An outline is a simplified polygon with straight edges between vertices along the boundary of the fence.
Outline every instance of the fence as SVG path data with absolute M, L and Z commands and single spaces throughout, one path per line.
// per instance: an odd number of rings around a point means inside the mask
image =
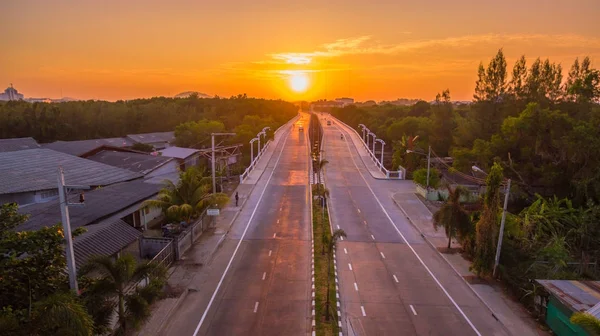
M 206 211 L 205 209 L 198 219 L 188 227 L 181 232 L 174 240 L 175 244 L 175 256 L 176 260 L 180 260 L 184 253 L 191 248 L 193 244 L 201 235 L 205 231 L 212 226 L 209 224 L 213 221 L 212 217 L 207 218 Z
M 336 118 L 339 123 L 352 130 L 357 137 L 361 139 L 361 142 L 369 154 L 370 157 L 380 171 L 385 174 L 388 179 L 406 179 L 406 169 L 400 166 L 398 171 L 391 171 L 385 168 L 382 163 L 376 158 L 375 154 L 369 146 L 365 142 L 362 136 L 352 127 L 351 127 L 340 120 Z

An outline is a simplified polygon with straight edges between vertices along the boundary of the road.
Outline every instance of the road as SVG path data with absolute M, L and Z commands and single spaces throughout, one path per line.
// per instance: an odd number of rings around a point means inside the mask
M 336 121 L 329 127 L 324 120 L 324 156 L 329 162 L 325 169 L 324 180 L 330 192 L 330 212 L 333 226 L 344 230 L 348 237 L 338 243 L 337 262 L 340 290 L 343 326 L 345 333 L 359 335 L 506 335 L 505 329 L 491 314 L 484 305 L 433 248 L 426 243 L 391 199 L 392 194 L 398 192 L 414 192 L 414 186 L 411 181 L 377 180 L 370 175 L 366 165 L 373 162 L 361 159 L 361 155 L 350 138 L 351 132 Z M 320 118 L 333 119 L 326 114 Z M 342 132 L 345 139 L 339 138 Z
M 308 182 L 309 146 L 306 130 L 299 131 L 297 126 L 283 131 L 289 134 L 280 139 L 263 173 L 234 223 L 222 246 L 208 265 L 192 279 L 193 292 L 189 293 L 161 333 L 167 335 L 308 335 L 311 329 L 311 243 L 310 208 Z M 308 126 L 308 116 L 304 114 L 304 124 Z

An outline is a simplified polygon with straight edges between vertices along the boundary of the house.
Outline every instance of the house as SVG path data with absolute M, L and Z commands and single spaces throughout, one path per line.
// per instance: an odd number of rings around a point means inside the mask
M 570 320 L 571 315 L 576 312 L 587 312 L 597 317 L 600 317 L 600 281 L 551 280 L 534 280 L 545 289 L 546 293 L 535 298 L 538 305 L 545 317 L 545 321 L 555 334 L 559 336 L 589 335 L 586 331 L 579 326 L 571 323 Z
M 36 140 L 30 137 L 25 137 L 23 138 L 18 138 L 0 139 L 0 152 L 4 152 L 17 151 L 27 149 L 32 149 L 41 147 Z
M 42 144 L 42 148 L 46 148 L 68 154 L 82 157 L 91 152 L 103 146 L 119 147 L 120 148 L 129 147 L 133 146 L 134 142 L 128 138 L 122 137 L 124 138 L 105 138 L 74 141 L 58 141 L 46 144 Z
M 162 187 L 162 185 L 149 183 L 143 180 L 136 180 L 127 182 L 119 183 L 85 192 L 85 206 L 69 207 L 70 222 L 72 229 L 98 223 L 105 220 L 121 219 L 133 227 L 141 229 L 145 229 L 161 216 L 161 209 L 149 209 L 142 207 L 143 201 L 154 198 Z M 46 226 L 51 226 L 61 222 L 61 214 L 58 198 L 45 203 L 33 204 L 19 209 L 20 213 L 29 215 L 29 219 L 18 227 L 18 231 L 34 231 Z M 72 202 L 78 202 L 78 194 L 72 194 L 67 198 Z
M 156 133 L 132 134 L 125 136 L 129 139 L 135 143 L 139 143 L 143 144 L 152 145 L 155 149 L 160 150 L 169 147 L 171 143 L 174 143 L 175 139 L 174 132 L 158 132 Z
M 122 149 L 103 146 L 85 156 L 85 158 L 93 161 L 139 173 L 147 177 L 163 176 L 169 174 L 177 173 L 180 166 L 180 163 L 175 158 L 152 155 L 145 153 Z
M 159 151 L 160 155 L 164 157 L 174 158 L 179 161 L 181 171 L 186 169 L 187 167 L 196 166 L 199 164 L 200 154 L 200 150 L 173 146 Z
M 0 153 L 0 204 L 14 202 L 21 206 L 34 203 L 46 202 L 58 197 L 57 180 L 58 167 L 63 167 L 65 180 L 68 185 L 82 185 L 94 187 L 111 185 L 112 184 L 141 178 L 142 174 L 100 163 L 44 148 L 38 148 Z
M 78 269 L 89 261 L 91 257 L 99 255 L 104 256 L 113 256 L 118 257 L 120 254 L 127 253 L 141 259 L 139 240 L 143 233 L 119 219 L 104 221 L 100 223 L 86 226 L 86 232 L 81 235 L 74 238 L 73 245 L 76 267 Z

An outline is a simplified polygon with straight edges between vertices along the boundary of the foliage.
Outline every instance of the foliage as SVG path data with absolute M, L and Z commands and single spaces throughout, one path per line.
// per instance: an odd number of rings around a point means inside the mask
M 462 206 L 460 200 L 461 196 L 466 196 L 469 192 L 460 186 L 454 189 L 448 187 L 449 196 L 439 210 L 433 216 L 433 224 L 436 231 L 437 231 L 439 227 L 444 227 L 448 240 L 448 249 L 451 249 L 451 242 L 452 238 L 457 238 L 461 239 L 469 236 L 473 230 L 473 226 L 469 214 Z
M 190 167 L 179 174 L 179 182 L 176 184 L 169 180 L 165 181 L 165 188 L 161 189 L 156 200 L 147 200 L 142 204 L 149 207 L 160 208 L 168 219 L 175 221 L 184 221 L 188 222 L 192 219 L 196 218 L 210 205 L 224 206 L 229 200 L 228 196 L 222 193 L 212 194 L 212 178 L 205 176 L 205 172 L 196 167 Z
M 582 312 L 577 312 L 572 315 L 570 319 L 571 323 L 581 326 L 589 332 L 594 336 L 600 335 L 600 320 L 594 316 L 588 313 Z
M 191 121 L 178 125 L 175 129 L 175 142 L 177 146 L 191 148 L 205 148 L 211 145 L 211 133 L 224 132 L 225 126 L 222 122 L 203 119 L 199 121 Z
M 149 144 L 140 143 L 136 143 L 130 148 L 134 150 L 135 150 L 149 153 L 154 151 L 155 150 L 153 146 Z
M 150 315 L 149 307 L 160 294 L 160 290 L 166 282 L 166 270 L 157 264 L 147 262 L 138 264 L 132 255 L 126 254 L 115 259 L 109 256 L 98 256 L 91 258 L 89 262 L 80 269 L 80 274 L 84 276 L 93 273 L 100 275 L 89 280 L 88 285 L 81 290 L 90 310 L 101 313 L 94 317 L 98 327 L 107 327 L 101 324 L 108 322 L 106 313 L 114 310 L 113 297 L 117 300 L 116 308 L 118 316 L 118 333 L 126 333 L 131 327 L 136 328 Z M 144 278 L 151 279 L 147 287 L 137 287 L 138 282 Z M 91 307 L 92 304 L 102 304 L 102 307 Z
M 413 180 L 420 185 L 424 187 L 427 186 L 427 168 L 421 168 L 413 172 Z M 429 185 L 431 188 L 436 189 L 440 186 L 440 172 L 435 168 L 430 168 Z

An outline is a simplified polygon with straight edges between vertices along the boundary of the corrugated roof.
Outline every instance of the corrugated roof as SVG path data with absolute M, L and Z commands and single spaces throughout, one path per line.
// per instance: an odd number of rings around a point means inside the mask
M 0 152 L 6 152 L 17 151 L 21 150 L 39 148 L 40 146 L 36 140 L 30 137 L 26 137 L 24 138 L 18 138 L 0 139 Z
M 148 144 L 160 142 L 173 142 L 175 139 L 174 132 L 157 132 L 155 133 L 133 134 L 126 135 L 127 137 L 134 141 L 134 142 Z
M 85 193 L 85 206 L 69 207 L 71 227 L 75 228 L 91 224 L 156 195 L 163 185 L 147 183 L 141 180 L 134 181 L 116 184 L 91 191 Z M 48 202 L 30 205 L 20 208 L 18 212 L 31 215 L 27 221 L 16 228 L 19 231 L 30 231 L 37 230 L 46 226 L 51 226 L 61 222 L 61 216 L 59 204 L 59 199 Z M 78 202 L 78 195 L 74 194 L 69 197 L 71 202 Z
M 564 280 L 535 280 L 541 285 L 551 294 L 568 307 L 574 311 L 586 311 L 593 307 L 600 302 L 600 281 L 586 281 Z
M 185 159 L 191 156 L 196 153 L 200 152 L 199 150 L 191 148 L 186 148 L 173 146 L 167 148 L 160 151 L 159 151 L 162 155 L 162 156 L 181 159 Z
M 116 167 L 121 168 L 140 173 L 145 175 L 172 160 L 174 159 L 170 157 L 153 156 L 153 155 L 129 152 L 122 152 L 111 150 L 103 150 L 98 153 L 87 157 L 87 159 Z
M 78 185 L 101 186 L 131 180 L 141 177 L 141 174 L 70 155 L 47 149 L 42 148 L 0 153 L 0 194 L 4 194 L 53 189 L 57 189 L 57 173 L 59 165 L 63 167 L 67 185 Z
M 78 269 L 88 261 L 91 257 L 96 255 L 105 256 L 110 256 L 118 252 L 138 240 L 142 233 L 121 220 L 115 220 L 92 225 L 86 226 L 87 232 L 75 238 L 73 242 L 76 267 Z
M 42 144 L 42 147 L 65 153 L 72 155 L 79 156 L 105 145 L 116 147 L 129 147 L 133 146 L 134 142 L 126 137 L 120 138 L 106 138 L 85 140 L 73 141 L 58 141 L 46 144 Z

